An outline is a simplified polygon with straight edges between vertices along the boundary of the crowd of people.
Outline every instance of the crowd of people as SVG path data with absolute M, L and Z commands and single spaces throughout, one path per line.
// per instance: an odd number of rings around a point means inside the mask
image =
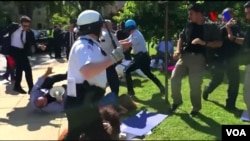
M 155 75 L 151 71 L 150 66 L 151 58 L 149 55 L 143 35 L 137 27 L 135 20 L 131 19 L 126 20 L 121 26 L 121 28 L 114 34 L 111 20 L 104 20 L 99 12 L 92 10 L 85 10 L 77 17 L 77 32 L 74 32 L 74 24 L 69 25 L 69 31 L 65 34 L 63 43 L 66 48 L 66 54 L 68 61 L 68 67 L 65 74 L 58 74 L 51 76 L 52 68 L 48 68 L 44 74 L 33 84 L 32 70 L 28 58 L 30 54 L 30 46 L 36 43 L 34 35 L 30 29 L 31 19 L 26 16 L 22 16 L 20 20 L 20 24 L 13 23 L 4 30 L 1 31 L 2 49 L 4 49 L 7 61 L 7 70 L 4 76 L 6 79 L 9 74 L 14 82 L 14 91 L 21 93 L 26 93 L 21 86 L 22 73 L 24 70 L 29 89 L 31 109 L 35 111 L 44 111 L 54 113 L 61 112 L 65 112 L 68 120 L 68 124 L 67 133 L 63 136 L 63 140 L 79 140 L 98 139 L 119 140 L 120 126 L 119 113 L 125 113 L 132 107 L 136 107 L 132 100 L 135 95 L 131 72 L 139 68 L 150 79 L 152 80 L 159 89 L 160 93 L 164 95 L 166 89 Z M 242 35 L 235 21 L 233 9 L 229 8 L 224 9 L 222 13 L 222 21 L 220 26 L 206 21 L 202 6 L 198 4 L 191 4 L 188 9 L 188 15 L 189 21 L 180 34 L 176 50 L 170 49 L 170 55 L 177 61 L 171 76 L 171 88 L 173 103 L 171 111 L 173 112 L 183 103 L 181 93 L 181 82 L 183 77 L 187 75 L 189 77 L 190 91 L 190 97 L 192 105 L 191 116 L 197 116 L 202 108 L 202 99 L 207 100 L 210 95 L 223 80 L 223 75 L 226 73 L 229 80 L 228 96 L 226 103 L 225 108 L 229 110 L 235 110 L 237 97 L 239 88 L 239 64 L 244 63 L 239 61 L 242 51 L 250 47 L 249 37 L 250 29 L 248 29 L 245 35 Z M 124 59 L 131 60 L 131 62 L 124 70 L 127 87 L 127 96 L 121 97 L 130 102 L 121 102 L 119 94 L 120 81 L 115 68 Z M 246 66 L 246 70 L 244 86 L 244 100 L 247 106 L 248 112 L 250 117 L 250 83 L 250 59 L 249 57 L 243 61 Z M 53 47 L 56 48 L 55 58 L 61 58 L 61 46 L 62 40 L 60 28 L 55 27 L 54 34 Z M 54 97 L 51 93 L 54 83 L 64 80 L 68 80 L 66 84 L 61 87 L 65 90 L 60 98 Z M 203 73 L 207 65 L 210 69 L 212 75 L 211 82 L 204 88 L 203 93 L 201 88 L 203 77 Z M 250 1 L 244 5 L 247 20 L 250 20 Z M 105 91 L 108 83 L 111 89 L 111 93 L 105 96 Z M 163 41 L 156 50 L 163 52 Z M 46 45 L 38 45 L 42 50 L 46 50 Z M 133 57 L 131 57 L 131 51 L 133 51 Z M 5 38 L 6 33 L 10 34 Z

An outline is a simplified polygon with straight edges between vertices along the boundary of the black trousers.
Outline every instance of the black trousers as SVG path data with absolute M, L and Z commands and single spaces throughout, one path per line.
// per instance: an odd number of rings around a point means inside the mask
M 67 73 L 63 74 L 58 74 L 50 76 L 49 76 L 46 78 L 41 86 L 42 89 L 51 89 L 53 87 L 54 83 L 66 80 L 67 78 Z
M 30 91 L 33 87 L 33 79 L 31 66 L 27 55 L 26 54 L 25 50 L 14 47 L 11 47 L 11 56 L 14 58 L 16 67 L 16 72 L 15 83 L 14 88 L 21 88 L 21 83 L 23 70 L 25 73 L 25 77 Z
M 69 56 L 71 48 L 70 47 L 66 47 L 66 57 L 67 61 L 69 58 Z
M 65 106 L 65 110 L 68 121 L 68 133 L 64 140 L 79 140 L 80 135 L 83 133 L 89 138 L 94 139 L 98 139 L 103 140 L 103 138 L 106 139 L 108 135 L 104 133 L 102 125 L 102 120 L 100 116 L 97 104 L 100 99 L 104 96 L 105 92 L 105 90 L 101 88 L 94 86 L 89 86 L 88 83 L 86 85 L 86 80 L 84 84 L 78 84 L 76 90 L 77 88 L 77 97 L 74 97 L 68 96 L 66 100 Z
M 158 79 L 152 73 L 150 69 L 150 64 L 151 60 L 150 56 L 146 53 L 139 53 L 134 56 L 134 60 L 130 61 L 132 62 L 126 67 L 124 74 L 125 73 L 128 93 L 130 94 L 134 94 L 133 84 L 132 81 L 131 72 L 135 71 L 137 69 L 141 69 L 142 72 L 157 85 L 161 92 L 162 91 L 164 90 L 164 87 Z
M 106 69 L 107 80 L 111 90 L 111 92 L 115 93 L 118 97 L 119 94 L 119 87 L 120 83 L 118 75 L 115 68 L 116 66 L 117 65 L 113 65 L 109 67 Z
M 52 55 L 54 51 L 53 42 L 53 38 L 48 38 L 48 52 L 50 57 L 52 57 Z
M 55 58 L 61 58 L 61 45 L 59 44 L 54 44 Z
M 227 94 L 228 92 L 228 97 L 226 101 L 226 105 L 229 106 L 235 106 L 235 104 L 238 94 L 240 78 L 239 66 L 237 60 L 233 59 L 235 60 L 228 60 L 224 62 L 216 63 L 212 69 L 211 74 L 212 74 L 212 78 L 209 84 L 205 89 L 204 91 L 207 93 L 212 93 L 222 82 L 224 78 L 224 75 L 225 73 L 228 79 L 228 87 Z

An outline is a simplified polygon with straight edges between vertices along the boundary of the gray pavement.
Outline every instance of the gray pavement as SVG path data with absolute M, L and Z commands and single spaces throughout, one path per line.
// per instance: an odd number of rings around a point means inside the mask
M 29 101 L 29 94 L 18 94 L 12 91 L 13 85 L 10 83 L 0 85 L 0 131 L 1 135 L 0 136 L 0 140 L 57 140 L 58 136 L 61 131 L 60 128 L 64 129 L 67 124 L 64 114 L 53 114 L 55 115 L 41 114 L 33 113 L 28 110 L 27 105 Z M 66 61 L 60 60 L 51 59 L 47 56 L 41 55 L 37 55 L 30 58 L 33 68 L 33 72 L 34 82 L 41 75 L 43 74 L 48 66 L 52 66 L 57 69 L 55 73 L 65 73 L 67 66 Z M 1 66 L 0 71 L 5 71 L 5 60 L 3 56 L 1 56 L 0 59 Z M 22 80 L 22 85 L 25 90 L 28 90 L 27 86 L 24 76 Z M 57 85 L 59 85 L 66 82 L 62 82 Z
M 30 112 L 27 107 L 29 100 L 29 94 L 18 94 L 12 91 L 13 85 L 10 83 L 0 85 L 0 140 L 57 140 L 59 135 L 67 126 L 67 121 L 64 113 L 60 114 L 41 114 Z M 33 60 L 37 62 L 33 67 L 33 77 L 35 82 L 39 76 L 40 76 L 46 71 L 47 67 L 52 66 L 54 74 L 64 73 L 67 69 L 67 63 L 65 60 L 61 60 L 49 59 L 48 57 L 41 55 L 37 55 Z M 22 84 L 23 88 L 28 91 L 28 88 L 24 77 L 23 75 Z M 65 81 L 54 84 L 59 86 L 67 83 Z M 0 63 L 2 64 L 3 57 L 0 57 Z M 4 65 L 0 70 L 5 70 Z M 107 93 L 110 91 L 108 87 L 106 91 Z

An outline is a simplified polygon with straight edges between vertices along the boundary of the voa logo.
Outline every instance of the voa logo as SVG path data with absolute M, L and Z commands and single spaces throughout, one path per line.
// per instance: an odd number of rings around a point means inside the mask
M 227 135 L 230 136 L 246 136 L 246 133 L 244 129 L 226 129 Z

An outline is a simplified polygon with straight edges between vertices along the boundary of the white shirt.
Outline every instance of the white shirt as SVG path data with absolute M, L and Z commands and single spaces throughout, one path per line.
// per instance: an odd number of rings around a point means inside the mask
M 11 46 L 12 46 L 22 49 L 24 48 L 24 44 L 22 44 L 26 42 L 26 31 L 23 31 L 23 43 L 21 40 L 21 33 L 23 29 L 21 28 L 23 27 L 19 27 L 16 31 L 12 33 L 11 38 Z
M 132 46 L 134 54 L 138 54 L 140 52 L 145 52 L 143 53 L 147 52 L 146 43 L 146 42 L 142 34 L 139 30 L 135 29 L 137 30 L 133 30 L 135 31 L 126 39 L 130 40 L 128 41 L 132 43 Z
M 70 82 L 71 84 L 72 82 L 72 78 L 75 83 L 76 84 L 80 84 L 84 82 L 86 80 L 80 71 L 81 67 L 90 63 L 103 61 L 105 57 L 101 52 L 101 48 L 97 47 L 101 45 L 94 39 L 89 36 L 85 35 L 87 36 L 82 36 L 78 38 L 73 45 L 69 56 L 68 69 L 68 76 L 67 74 L 68 86 Z M 107 83 L 106 73 L 105 69 L 104 71 L 98 74 L 90 79 L 87 80 L 90 85 L 93 85 L 98 86 L 102 88 L 105 88 Z M 90 44 L 88 40 L 80 39 L 81 38 L 85 38 L 92 39 L 95 43 L 92 45 Z M 71 96 L 73 95 L 68 92 L 67 94 Z M 72 88 L 67 88 L 70 89 Z
M 114 47 L 114 44 L 113 46 L 112 41 L 109 34 L 107 29 L 102 29 L 102 36 L 100 38 L 100 43 L 101 47 L 105 52 L 105 53 L 109 55 L 113 51 Z M 118 40 L 111 31 L 111 35 L 116 45 L 116 47 L 120 46 L 120 44 Z

